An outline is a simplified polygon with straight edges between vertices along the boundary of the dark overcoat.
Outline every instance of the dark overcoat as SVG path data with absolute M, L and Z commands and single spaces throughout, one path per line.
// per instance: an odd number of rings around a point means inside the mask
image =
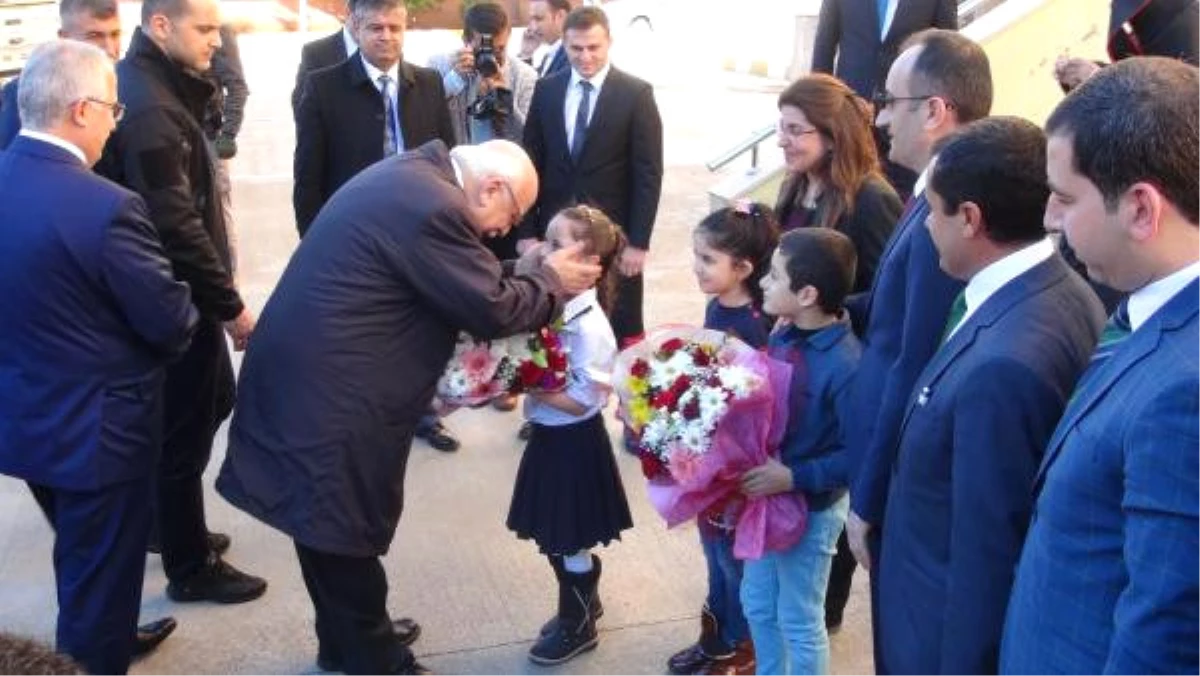
M 239 396 L 230 431 L 228 452 L 216 489 L 233 504 L 313 549 L 349 556 L 376 556 L 388 551 L 402 508 L 405 470 L 414 427 L 433 397 L 436 381 L 450 358 L 460 328 L 480 337 L 494 337 L 546 325 L 561 308 L 559 280 L 545 268 L 526 276 L 506 275 L 499 261 L 485 248 L 468 217 L 467 204 L 444 144 L 435 140 L 415 150 L 379 162 L 346 183 L 324 207 L 296 251 L 263 312 L 247 351 L 240 377 Z

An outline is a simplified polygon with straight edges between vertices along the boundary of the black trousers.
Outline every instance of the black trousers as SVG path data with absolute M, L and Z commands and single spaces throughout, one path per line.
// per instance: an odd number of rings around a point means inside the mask
M 644 278 L 642 274 L 631 277 L 619 275 L 615 295 L 609 311 L 609 318 L 620 348 L 623 348 L 643 337 L 645 331 L 643 317 Z
M 390 674 L 411 672 L 415 659 L 409 648 L 401 644 L 393 629 L 386 607 L 388 584 L 385 572 L 378 557 L 353 557 L 319 551 L 294 542 L 303 578 L 315 610 L 315 625 L 321 657 L 340 664 L 345 674 Z
M 880 562 L 882 539 L 880 529 L 877 525 L 868 533 L 867 542 L 872 564 L 869 572 L 870 582 L 870 594 L 872 617 L 872 639 L 875 674 L 892 674 L 885 662 L 882 649 L 883 644 L 880 630 L 879 593 L 878 573 Z
M 56 632 L 56 650 L 70 656 L 92 674 L 125 674 L 132 659 L 142 592 L 149 527 L 149 512 L 146 508 L 152 480 L 147 476 L 93 491 L 73 491 L 29 483 L 30 489 L 56 532 L 53 555 L 59 611 Z
M 841 624 L 845 608 L 848 602 L 851 590 L 853 578 L 857 563 L 849 546 L 845 528 L 838 539 L 836 552 L 833 558 L 826 594 L 825 607 L 826 624 Z
M 180 360 L 168 368 L 165 389 L 164 443 L 155 478 L 154 504 L 157 530 L 165 575 L 172 581 L 184 580 L 204 567 L 210 554 L 207 537 L 202 477 L 211 456 L 214 434 L 232 409 L 234 380 L 232 369 L 221 324 L 205 320 L 200 323 L 190 348 Z

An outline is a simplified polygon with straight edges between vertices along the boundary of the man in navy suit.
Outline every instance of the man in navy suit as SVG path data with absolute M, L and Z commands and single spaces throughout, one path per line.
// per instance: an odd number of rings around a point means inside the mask
M 1091 354 L 1105 320 L 1101 303 L 1086 283 L 1061 259 L 1041 223 L 1048 194 L 1045 172 L 1045 137 L 1037 126 L 1020 118 L 1004 117 L 975 121 L 943 140 L 928 171 L 929 229 L 944 272 L 967 283 L 947 321 L 941 346 L 916 381 L 904 417 L 889 491 L 878 570 L 881 650 L 887 666 L 896 673 L 996 673 L 1002 624 L 1013 574 L 1033 504 L 1029 490 L 1047 440 Z
M 537 169 L 541 183 L 536 203 L 522 224 L 520 250 L 544 234 L 548 222 L 560 209 L 575 204 L 586 204 L 600 209 L 624 230 L 629 242 L 618 262 L 620 276 L 611 321 L 618 341 L 624 346 L 639 339 L 643 333 L 643 269 L 660 198 L 663 169 L 662 124 L 651 85 L 612 66 L 607 57 L 611 41 L 607 17 L 599 7 L 585 6 L 572 11 L 566 19 L 564 43 L 572 68 L 538 81 L 525 129 L 524 144 Z
M 1049 443 L 1033 487 L 1037 504 L 1015 575 L 1002 642 L 1000 664 L 1001 673 L 1196 673 L 1200 668 L 1197 636 L 1200 631 L 1200 562 L 1198 552 L 1200 361 L 1197 356 L 1200 261 L 1200 140 L 1197 133 L 1200 81 L 1195 67 L 1162 57 L 1134 57 L 1103 69 L 1062 101 L 1047 121 L 1048 173 L 1052 194 L 1046 210 L 1047 229 L 1064 234 L 1093 279 L 1131 295 L 1114 314 Z
M 532 64 L 538 71 L 539 77 L 547 77 L 569 69 L 570 65 L 563 43 L 564 26 L 571 7 L 569 0 L 532 0 L 529 5 L 529 19 L 526 31 L 537 37 L 545 47 L 541 60 Z
M 880 259 L 871 291 L 851 298 L 846 304 L 864 345 L 855 387 L 855 408 L 860 424 L 852 428 L 848 443 L 858 463 L 851 487 L 851 512 L 847 521 L 847 536 L 856 558 L 868 570 L 876 554 L 868 552 L 868 535 L 873 549 L 878 549 L 878 526 L 883 523 L 884 507 L 901 420 L 915 380 L 938 347 L 950 306 L 963 285 L 940 269 L 936 248 L 924 224 L 930 208 L 923 189 L 924 178 L 919 177 L 916 189 Z M 934 143 L 965 124 L 988 115 L 992 101 L 990 65 L 982 47 L 957 33 L 935 28 L 913 36 L 893 65 L 879 107 L 877 124 L 885 128 L 891 139 L 890 159 L 917 171 L 923 171 L 930 160 Z M 886 672 L 886 663 L 876 651 L 876 669 Z
M 0 220 L 6 228 L 0 243 L 0 365 L 0 472 L 26 480 L 51 519 L 56 534 L 54 557 L 59 607 L 56 648 L 80 662 L 90 673 L 125 673 L 133 656 L 150 524 L 151 482 L 162 440 L 163 386 L 166 363 L 184 354 L 198 320 L 186 283 L 176 282 L 142 198 L 90 172 L 122 112 L 112 61 L 102 50 L 81 42 L 61 40 L 36 48 L 23 73 L 19 104 L 24 128 L 0 158 Z

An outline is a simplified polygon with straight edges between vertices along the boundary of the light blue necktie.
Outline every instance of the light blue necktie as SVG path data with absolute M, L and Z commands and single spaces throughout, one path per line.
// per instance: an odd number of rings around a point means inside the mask
M 385 74 L 379 77 L 378 81 L 383 99 L 385 114 L 384 151 L 384 157 L 396 154 L 401 149 L 402 143 L 396 110 L 390 91 L 391 78 Z

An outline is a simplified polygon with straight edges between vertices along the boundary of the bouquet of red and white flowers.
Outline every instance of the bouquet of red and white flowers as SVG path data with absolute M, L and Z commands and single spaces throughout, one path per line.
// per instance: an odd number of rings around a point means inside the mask
M 621 415 L 634 434 L 648 483 L 648 497 L 671 527 L 718 507 L 735 514 L 736 528 L 733 553 L 740 558 L 759 558 L 767 550 L 784 550 L 796 544 L 804 532 L 807 513 L 802 496 L 796 492 L 749 499 L 740 493 L 741 475 L 777 455 L 787 424 L 791 365 L 773 359 L 723 332 L 687 327 L 670 327 L 650 333 L 646 340 L 622 352 L 615 367 L 614 386 L 621 400 Z
M 535 391 L 557 391 L 565 388 L 567 379 L 567 363 L 566 354 L 557 330 L 551 327 L 544 327 L 538 331 L 490 341 L 478 340 L 465 333 L 460 335 L 454 354 L 437 384 L 437 396 L 444 402 L 458 406 L 479 406 L 501 395 Z

